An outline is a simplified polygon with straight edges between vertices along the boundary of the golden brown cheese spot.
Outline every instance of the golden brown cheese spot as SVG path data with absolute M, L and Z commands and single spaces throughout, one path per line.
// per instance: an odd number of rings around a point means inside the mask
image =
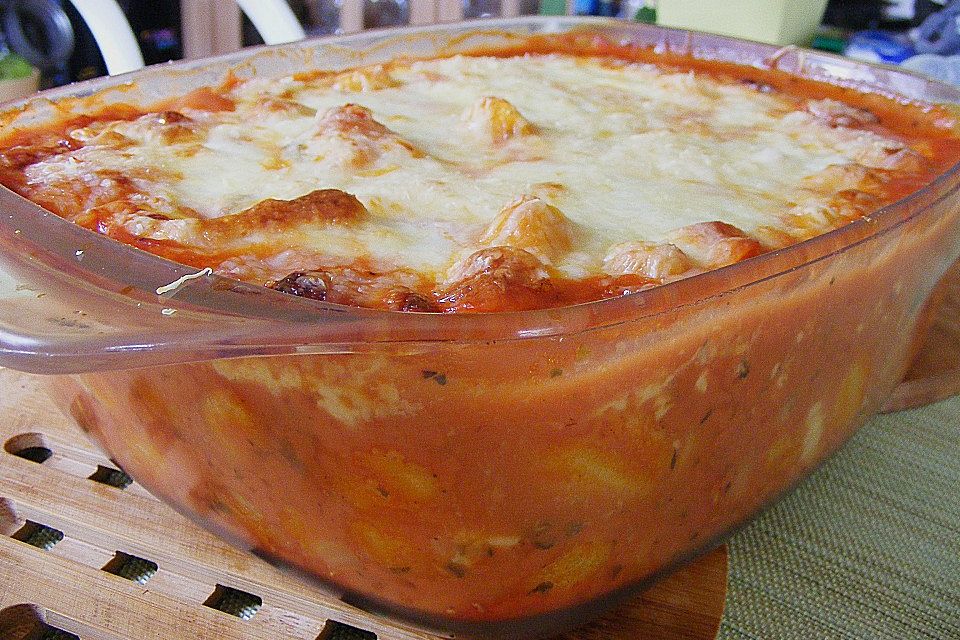
M 225 239 L 242 239 L 254 231 L 278 233 L 285 229 L 296 228 L 308 223 L 323 222 L 350 223 L 359 221 L 367 215 L 365 207 L 355 196 L 336 189 L 318 189 L 303 196 L 290 200 L 266 199 L 244 211 L 222 217 L 198 221 L 199 228 L 206 234 L 212 234 Z
M 842 164 L 834 164 L 819 172 L 802 179 L 802 185 L 816 192 L 834 192 L 845 189 L 860 188 L 877 189 L 883 183 L 883 178 L 877 171 L 856 163 L 846 163 Z
M 759 241 L 746 235 L 743 231 L 732 225 L 716 221 L 688 225 L 673 232 L 673 240 L 687 255 L 691 256 L 705 268 L 714 269 L 738 262 L 763 253 L 763 248 Z
M 168 144 L 176 144 L 196 142 L 200 139 L 195 121 L 189 117 L 177 111 L 169 110 L 145 116 L 146 124 L 159 133 L 164 142 Z
M 191 118 L 177 111 L 168 110 L 166 111 L 156 112 L 144 116 L 148 121 L 161 126 L 176 124 L 190 123 L 194 121 Z
M 86 145 L 94 145 L 114 149 L 125 149 L 135 145 L 136 141 L 129 137 L 113 129 L 108 123 L 98 122 L 94 122 L 87 126 L 74 129 L 69 132 L 69 137 Z
M 357 168 L 367 167 L 384 153 L 392 149 L 403 148 L 414 158 L 424 157 L 424 153 L 374 118 L 372 112 L 365 107 L 354 104 L 347 104 L 342 106 L 330 108 L 317 123 L 317 134 L 322 137 L 334 137 L 345 141 L 353 147 L 352 164 Z
M 190 109 L 214 113 L 226 111 L 235 111 L 236 103 L 221 93 L 209 87 L 200 87 L 178 98 L 172 100 L 162 105 L 161 109 L 173 111 L 181 111 L 185 109 Z
M 793 234 L 796 239 L 804 239 L 836 227 L 840 225 L 865 216 L 876 210 L 881 204 L 881 199 L 873 194 L 855 189 L 844 189 L 827 198 L 815 198 L 807 202 L 801 203 L 790 209 L 785 217 L 788 232 Z
M 526 250 L 542 258 L 553 260 L 570 251 L 572 244 L 572 222 L 568 219 L 556 208 L 536 197 L 524 195 L 504 207 L 479 238 L 480 244 L 495 246 L 509 246 Z
M 478 127 L 487 134 L 492 142 L 501 143 L 513 138 L 537 133 L 534 125 L 521 115 L 519 111 L 508 101 L 498 97 L 486 96 L 477 101 L 464 112 L 463 119 L 467 123 Z
M 531 185 L 529 190 L 532 195 L 544 199 L 555 199 L 561 196 L 568 191 L 566 186 L 557 182 L 539 182 Z
M 372 91 L 401 86 L 400 82 L 396 79 L 381 65 L 348 71 L 334 76 L 332 86 L 339 91 L 348 92 L 355 92 Z
M 275 96 L 266 95 L 259 98 L 256 102 L 256 107 L 268 113 L 275 114 L 281 114 L 289 116 L 314 117 L 316 114 L 316 110 L 306 105 L 291 99 Z
M 13 170 L 21 170 L 48 157 L 57 155 L 75 150 L 82 146 L 79 142 L 71 137 L 54 132 L 48 133 L 38 132 L 28 140 L 24 140 L 22 144 L 18 144 L 5 148 L 0 155 L 0 168 Z
M 329 109 L 318 123 L 318 130 L 321 134 L 327 132 L 332 132 L 348 136 L 355 135 L 371 139 L 387 138 L 395 134 L 385 126 L 374 119 L 370 109 L 356 104 L 350 103 Z
M 451 283 L 440 295 L 439 303 L 444 311 L 473 311 L 516 310 L 534 308 L 543 300 L 545 289 L 549 287 L 548 275 L 542 262 L 526 250 L 505 246 L 499 246 L 482 249 L 472 254 L 451 269 L 449 279 Z
M 634 274 L 660 280 L 665 280 L 682 274 L 692 269 L 693 265 L 684 252 L 674 245 L 667 243 L 655 243 L 640 241 L 622 243 L 612 246 L 603 261 L 604 272 L 613 276 Z

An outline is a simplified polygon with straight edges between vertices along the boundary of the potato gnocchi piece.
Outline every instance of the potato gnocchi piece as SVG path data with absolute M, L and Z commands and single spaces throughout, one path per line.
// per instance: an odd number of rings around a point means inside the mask
M 862 165 L 854 163 L 845 163 L 841 164 L 832 164 L 825 169 L 802 179 L 802 185 L 811 189 L 816 193 L 827 191 L 837 191 L 856 188 L 870 188 L 875 189 L 882 185 L 883 178 L 878 172 Z
M 586 494 L 598 492 L 607 493 L 614 491 L 622 495 L 644 495 L 651 489 L 651 480 L 630 468 L 625 461 L 607 452 L 588 447 L 572 447 L 555 453 L 548 459 L 548 466 Z
M 406 540 L 399 536 L 388 533 L 379 528 L 371 522 L 360 520 L 351 524 L 350 529 L 351 536 L 357 545 L 379 565 L 384 568 L 393 571 L 409 571 L 414 561 L 422 557 Z
M 535 255 L 546 263 L 555 260 L 571 250 L 573 224 L 560 210 L 537 197 L 524 195 L 504 207 L 486 229 L 479 239 L 480 244 L 492 246 L 508 246 L 526 250 Z
M 480 130 L 494 143 L 502 143 L 514 138 L 536 134 L 536 127 L 519 113 L 516 107 L 506 100 L 498 97 L 486 96 L 476 102 L 464 112 L 462 119 L 467 122 L 469 127 Z
M 672 277 L 678 276 L 692 269 L 693 265 L 685 253 L 676 246 L 669 243 L 654 243 L 642 241 L 634 241 L 617 244 L 611 247 L 603 261 L 603 269 L 605 273 L 616 276 L 634 274 L 653 279 L 664 281 Z
M 541 297 L 542 290 L 549 285 L 549 275 L 544 265 L 536 256 L 525 250 L 507 246 L 496 246 L 478 250 L 456 264 L 448 273 L 447 286 L 440 294 L 439 303 L 444 310 L 470 310 L 481 311 L 532 308 Z
M 839 225 L 869 214 L 879 205 L 879 198 L 861 190 L 850 189 L 838 192 L 825 201 L 815 198 L 792 207 L 785 215 L 785 229 L 797 238 L 803 239 L 834 228 Z
M 314 117 L 316 114 L 316 110 L 304 104 L 291 99 L 275 96 L 265 95 L 257 99 L 256 104 L 257 108 L 261 109 L 268 114 L 282 114 L 287 116 L 300 117 Z
M 454 536 L 452 541 L 453 551 L 447 554 L 448 558 L 445 569 L 449 572 L 459 577 L 463 577 L 478 564 L 495 557 L 498 552 L 519 547 L 522 543 L 521 536 L 511 535 L 495 535 L 474 531 L 461 531 Z
M 335 144 L 346 142 L 352 149 L 350 161 L 353 167 L 359 169 L 368 167 L 387 152 L 401 150 L 414 159 L 426 156 L 418 148 L 375 119 L 371 110 L 362 106 L 350 103 L 327 110 L 317 122 L 315 129 L 316 135 L 321 140 L 328 139 Z
M 407 460 L 397 451 L 372 451 L 361 457 L 361 465 L 372 474 L 378 483 L 378 487 L 391 496 L 397 496 L 400 500 L 414 502 L 424 502 L 437 497 L 440 493 L 439 483 L 435 475 L 421 465 Z
M 673 242 L 705 269 L 714 269 L 729 265 L 763 253 L 764 249 L 758 240 L 747 236 L 743 231 L 732 225 L 718 221 L 692 224 L 678 229 L 671 234 Z
M 185 237 L 202 238 L 202 246 L 212 250 L 217 247 L 242 245 L 259 233 L 280 234 L 286 230 L 317 224 L 355 224 L 369 215 L 366 209 L 355 196 L 336 189 L 319 189 L 302 196 L 288 200 L 266 199 L 243 211 L 217 218 L 187 217 L 171 220 L 167 213 L 151 212 L 147 207 L 135 208 L 126 216 L 127 230 L 139 236 L 159 240 L 178 241 Z M 116 206 L 111 203 L 107 207 Z
M 401 86 L 401 82 L 391 75 L 382 64 L 370 67 L 357 69 L 341 73 L 333 77 L 332 87 L 338 91 L 347 92 L 354 92 L 373 91 Z
M 613 547 L 608 543 L 593 541 L 578 544 L 554 561 L 548 565 L 529 582 L 529 593 L 548 593 L 552 591 L 571 588 L 595 576 L 608 561 Z
M 834 404 L 834 421 L 839 424 L 847 424 L 854 420 L 863 407 L 868 377 L 866 367 L 859 362 L 853 364 L 841 383 L 837 398 Z

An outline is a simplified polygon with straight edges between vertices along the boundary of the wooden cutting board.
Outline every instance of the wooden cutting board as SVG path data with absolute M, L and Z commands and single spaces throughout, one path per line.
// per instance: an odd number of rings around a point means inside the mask
M 903 382 L 891 395 L 884 407 L 885 413 L 925 405 L 960 393 L 960 262 L 956 262 L 942 279 L 933 297 L 941 302 L 919 354 L 914 361 Z
M 121 488 L 129 480 L 70 422 L 41 394 L 38 378 L 0 368 L 0 502 L 0 640 L 33 639 L 37 629 L 45 624 L 75 635 L 47 636 L 88 640 L 206 639 L 227 640 L 376 640 L 437 640 L 435 635 L 371 615 L 289 577 L 259 559 L 235 549 L 191 523 L 133 483 Z M 572 640 L 712 640 L 717 634 L 726 596 L 727 552 L 723 546 L 613 612 L 565 637 Z M 247 620 L 225 611 L 250 615 Z

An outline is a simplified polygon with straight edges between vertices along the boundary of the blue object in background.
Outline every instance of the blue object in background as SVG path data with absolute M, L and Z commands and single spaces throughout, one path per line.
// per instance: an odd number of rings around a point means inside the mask
M 573 13 L 576 15 L 599 15 L 600 4 L 600 0 L 574 0 L 573 9 Z
M 906 37 L 878 30 L 868 30 L 856 33 L 850 39 L 844 51 L 845 55 L 859 60 L 891 64 L 899 64 L 916 54 L 913 44 Z
M 944 56 L 933 54 L 922 54 L 913 57 L 904 62 L 902 66 L 907 69 L 921 73 L 955 85 L 960 86 L 960 55 Z
M 902 63 L 903 67 L 941 80 L 956 85 L 960 86 L 960 0 L 951 0 L 943 9 L 928 16 L 914 33 L 916 51 L 920 54 L 912 57 Z
M 618 15 L 619 11 L 618 1 L 614 0 L 599 0 L 598 13 L 596 15 L 608 17 L 614 17 Z
M 950 55 L 960 53 L 960 1 L 952 0 L 945 8 L 927 17 L 917 30 L 916 35 L 916 49 L 918 53 L 925 54 Z

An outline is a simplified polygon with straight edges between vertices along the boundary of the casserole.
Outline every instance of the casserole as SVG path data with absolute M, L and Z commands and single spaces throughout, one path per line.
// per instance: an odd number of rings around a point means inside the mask
M 458 633 L 541 634 L 580 621 L 711 546 L 806 475 L 874 412 L 905 371 L 929 315 L 928 294 L 960 252 L 956 171 L 953 166 L 908 197 L 829 233 L 739 263 L 644 291 L 580 305 L 492 314 L 402 314 L 319 302 L 212 275 L 119 245 L 6 192 L 0 237 L 7 283 L 0 337 L 2 364 L 52 375 L 55 399 L 149 490 L 238 544 L 300 570 L 365 606 Z M 152 102 L 222 80 L 227 72 L 272 75 L 321 64 L 333 68 L 388 60 L 399 52 L 417 56 L 523 45 L 531 33 L 573 31 L 585 47 L 606 43 L 761 67 L 931 104 L 956 100 L 954 89 L 913 76 L 817 54 L 645 26 L 591 20 L 530 18 L 370 34 L 257 51 L 158 69 L 52 92 L 9 115 L 8 125 L 46 122 L 66 110 L 122 101 Z

